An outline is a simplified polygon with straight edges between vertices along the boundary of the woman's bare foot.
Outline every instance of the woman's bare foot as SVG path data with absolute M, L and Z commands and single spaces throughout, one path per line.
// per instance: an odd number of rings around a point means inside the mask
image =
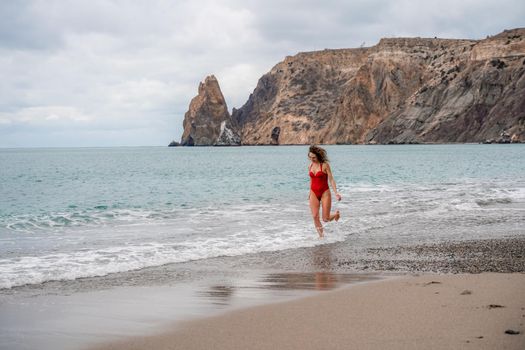
M 318 227 L 316 227 L 317 231 L 319 235 L 319 239 L 323 239 L 324 238 L 324 234 L 323 230 L 324 231 L 322 226 Z
M 340 212 L 338 209 L 335 214 L 335 217 L 334 218 L 336 222 L 340 219 Z

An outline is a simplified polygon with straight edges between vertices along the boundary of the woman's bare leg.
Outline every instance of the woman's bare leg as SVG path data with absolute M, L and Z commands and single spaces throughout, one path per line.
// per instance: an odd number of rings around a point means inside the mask
M 320 238 L 324 238 L 323 228 L 320 219 L 319 212 L 320 206 L 320 202 L 312 191 L 310 191 L 309 200 L 310 207 L 314 223 L 315 226 Z
M 338 221 L 340 216 L 340 214 L 338 210 L 334 214 L 330 214 L 331 208 L 331 195 L 330 190 L 326 190 L 321 197 L 322 207 L 323 222 L 328 222 L 334 220 Z

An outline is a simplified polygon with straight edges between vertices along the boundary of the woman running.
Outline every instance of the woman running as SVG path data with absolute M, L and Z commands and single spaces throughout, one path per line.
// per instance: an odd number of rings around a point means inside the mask
M 324 222 L 328 222 L 334 220 L 338 221 L 340 217 L 340 212 L 337 210 L 334 214 L 330 215 L 331 207 L 331 195 L 328 183 L 329 181 L 338 201 L 340 201 L 342 197 L 337 191 L 336 186 L 328 160 L 326 150 L 313 144 L 309 149 L 308 157 L 312 162 L 309 167 L 309 175 L 311 179 L 309 202 L 314 223 L 320 238 L 324 238 L 323 228 L 321 223 L 319 213 L 320 205 L 322 202 L 322 218 Z

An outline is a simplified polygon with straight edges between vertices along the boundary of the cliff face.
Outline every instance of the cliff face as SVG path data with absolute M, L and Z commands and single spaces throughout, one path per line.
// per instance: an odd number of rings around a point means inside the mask
M 469 40 L 406 38 L 382 39 L 375 47 L 356 49 L 328 50 L 298 54 L 279 63 L 260 79 L 257 86 L 243 107 L 233 111 L 232 118 L 239 127 L 243 144 L 376 143 L 443 142 L 476 142 L 491 138 L 498 138 L 504 130 L 518 139 L 525 140 L 525 29 L 515 29 L 484 40 Z
M 236 123 L 241 126 L 241 138 L 243 144 L 302 144 L 331 142 L 322 138 L 332 125 L 333 121 L 345 92 L 361 66 L 366 62 L 368 49 L 342 49 L 308 53 L 301 53 L 292 57 L 288 57 L 260 79 L 256 88 L 242 108 L 233 111 L 232 116 Z
M 448 142 L 477 142 L 489 139 L 499 139 L 503 131 L 515 140 L 525 141 L 525 28 L 507 31 L 483 40 L 472 40 L 405 38 L 383 39 L 375 46 L 368 48 L 329 50 L 302 53 L 287 57 L 262 76 L 247 102 L 229 116 L 216 79 L 205 88 L 199 87 L 199 96 L 193 99 L 185 118 L 182 144 L 244 144 L 248 145 L 267 144 L 403 143 Z M 208 91 L 201 94 L 201 89 Z
M 181 145 L 186 146 L 232 145 L 240 144 L 240 139 L 236 132 L 232 130 L 230 123 L 230 115 L 227 109 L 226 103 L 216 78 L 214 75 L 206 77 L 205 81 L 199 84 L 198 95 L 191 100 L 189 108 L 185 115 L 183 123 L 184 130 L 181 139 Z
M 465 43 L 461 45 L 446 46 L 439 56 L 430 62 L 426 70 L 430 74 L 400 108 L 395 110 L 376 128 L 367 132 L 366 141 L 402 143 L 409 142 L 478 142 L 488 139 L 499 139 L 502 132 L 514 135 L 515 139 L 525 140 L 525 30 L 521 29 L 502 33 L 494 37 L 479 42 Z

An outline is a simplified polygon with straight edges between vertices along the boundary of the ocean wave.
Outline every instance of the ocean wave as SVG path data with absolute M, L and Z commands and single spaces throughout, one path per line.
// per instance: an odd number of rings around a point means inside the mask
M 142 223 L 173 218 L 176 214 L 174 209 L 157 210 L 135 209 L 113 209 L 106 206 L 97 206 L 93 208 L 81 211 L 63 212 L 48 213 L 36 215 L 32 214 L 16 215 L 0 218 L 0 227 L 4 227 L 11 231 L 30 232 L 36 230 L 56 229 L 72 227 L 95 227 L 113 223 L 129 223 L 138 222 Z
M 113 273 L 138 270 L 143 268 L 223 256 L 235 256 L 266 251 L 276 251 L 293 248 L 308 247 L 345 240 L 346 234 L 336 229 L 322 241 L 315 238 L 315 234 L 309 224 L 304 223 L 300 226 L 290 226 L 283 230 L 276 226 L 254 227 L 249 231 L 232 234 L 228 236 L 194 238 L 183 242 L 154 242 L 143 244 L 117 246 L 100 249 L 83 250 L 38 256 L 25 256 L 8 259 L 0 259 L 0 289 L 30 284 L 37 284 L 49 281 L 64 280 L 73 280 L 79 278 L 103 276 Z
M 509 204 L 513 202 L 514 201 L 510 198 L 506 197 L 502 198 L 494 198 L 482 199 L 478 199 L 474 202 L 480 206 L 487 206 L 497 204 Z
M 24 215 L 1 219 L 0 224 L 13 231 L 29 231 L 30 235 L 7 235 L 6 239 L 24 248 L 17 257 L 0 259 L 0 289 L 55 280 L 69 280 L 86 277 L 93 277 L 173 263 L 224 256 L 230 256 L 311 246 L 339 241 L 352 234 L 366 232 L 378 236 L 365 238 L 378 240 L 421 237 L 421 229 L 434 222 L 445 227 L 450 223 L 474 226 L 491 225 L 519 219 L 525 203 L 525 191 L 521 184 L 470 182 L 458 182 L 447 184 L 391 184 L 378 186 L 363 183 L 352 186 L 342 183 L 339 189 L 343 196 L 343 202 L 333 202 L 332 208 L 341 210 L 344 219 L 336 225 L 328 224 L 328 230 L 338 228 L 323 241 L 317 241 L 305 195 L 303 201 L 278 199 L 268 203 L 240 203 L 222 206 L 218 205 L 184 208 L 166 208 L 157 209 L 100 207 L 81 210 L 77 207 L 70 207 L 71 211 L 38 215 Z M 38 250 L 44 245 L 38 240 L 32 240 L 24 246 L 20 236 L 49 238 L 44 250 Z M 500 207 L 508 211 L 490 211 Z M 447 234 L 435 231 L 431 234 L 440 235 Z M 34 246 L 31 252 L 25 249 Z M 477 217 L 487 218 L 484 222 Z M 407 224 L 402 229 L 397 226 Z

